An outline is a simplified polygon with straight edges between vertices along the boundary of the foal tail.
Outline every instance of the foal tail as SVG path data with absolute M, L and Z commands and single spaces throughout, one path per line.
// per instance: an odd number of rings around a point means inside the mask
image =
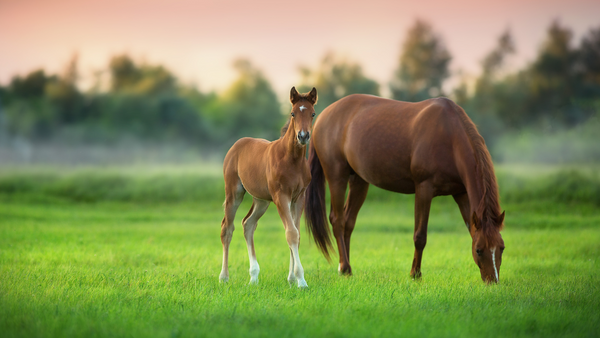
M 314 147 L 313 142 L 310 142 L 309 151 L 309 161 L 312 178 L 307 188 L 305 198 L 305 215 L 306 225 L 309 233 L 311 233 L 318 248 L 324 255 L 328 261 L 331 261 L 330 255 L 328 249 L 332 249 L 331 236 L 329 226 L 327 222 L 325 206 L 325 177 L 321 164 Z

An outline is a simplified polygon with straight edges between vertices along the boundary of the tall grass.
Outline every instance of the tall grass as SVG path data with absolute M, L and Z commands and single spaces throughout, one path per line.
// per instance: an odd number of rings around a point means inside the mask
M 150 203 L 158 202 L 165 203 L 192 202 L 222 200 L 224 196 L 224 184 L 219 166 L 213 165 L 207 167 L 197 166 L 173 167 L 95 168 L 69 169 L 54 168 L 30 169 L 17 168 L 0 170 L 0 196 L 51 198 L 82 202 L 108 201 Z M 533 201 L 568 203 L 581 203 L 600 206 L 600 168 L 589 166 L 581 168 L 545 167 L 539 165 L 526 167 L 500 167 L 497 172 L 502 202 L 521 203 Z M 371 187 L 368 199 L 379 200 L 409 200 L 413 197 L 390 193 Z

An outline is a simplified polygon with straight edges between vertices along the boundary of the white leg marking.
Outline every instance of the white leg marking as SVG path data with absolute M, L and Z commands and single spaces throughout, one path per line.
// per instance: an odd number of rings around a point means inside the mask
M 496 249 L 495 247 L 492 249 L 490 249 L 492 257 L 492 258 L 494 269 L 496 280 L 497 283 L 499 280 L 499 278 L 495 262 L 495 253 Z
M 291 250 L 290 251 L 290 262 L 288 278 L 288 282 L 291 286 L 296 284 L 296 278 L 294 274 L 294 259 Z
M 258 277 L 260 270 L 260 269 L 259 265 L 255 257 L 250 256 L 250 266 L 249 270 L 250 276 L 250 284 L 258 284 Z
M 291 249 L 292 250 L 292 254 L 294 258 L 294 274 L 298 283 L 298 287 L 301 288 L 307 288 L 308 286 L 304 278 L 304 271 L 300 261 L 298 251 L 298 247 L 297 245 L 293 245 Z

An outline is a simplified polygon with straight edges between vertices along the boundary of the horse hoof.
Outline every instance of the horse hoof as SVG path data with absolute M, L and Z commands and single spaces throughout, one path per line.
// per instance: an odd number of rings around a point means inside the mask
M 288 282 L 290 286 L 292 286 L 296 285 L 297 280 L 294 278 L 290 279 L 288 279 Z
M 298 288 L 303 289 L 308 289 L 308 286 L 305 280 L 299 280 L 298 283 Z
M 228 277 L 220 276 L 219 279 L 220 283 L 224 283 L 228 282 L 229 278 Z
M 411 272 L 411 274 L 410 275 L 413 280 L 420 280 L 422 276 L 422 274 L 419 270 L 418 272 Z
M 258 283 L 258 279 L 251 279 L 249 283 L 249 285 L 258 285 L 259 281 Z

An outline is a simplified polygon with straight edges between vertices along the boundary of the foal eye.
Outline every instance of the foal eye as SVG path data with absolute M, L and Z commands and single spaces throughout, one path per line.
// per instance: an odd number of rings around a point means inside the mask
M 478 256 L 482 256 L 483 252 L 483 250 L 481 249 L 476 249 L 476 252 Z
M 312 117 L 315 117 L 315 113 L 312 113 Z
M 292 112 L 291 115 L 293 117 L 296 115 Z

